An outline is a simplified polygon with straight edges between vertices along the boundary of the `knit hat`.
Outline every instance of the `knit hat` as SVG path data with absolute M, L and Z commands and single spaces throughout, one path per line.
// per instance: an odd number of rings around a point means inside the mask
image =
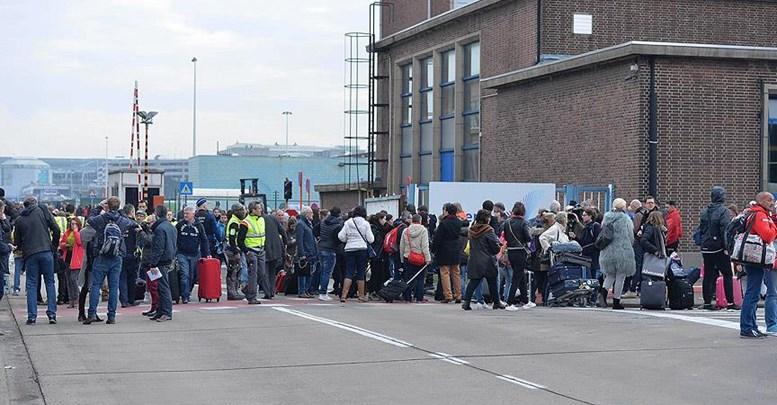
M 199 198 L 196 202 L 196 206 L 199 207 L 206 203 L 208 203 L 207 202 L 206 198 Z

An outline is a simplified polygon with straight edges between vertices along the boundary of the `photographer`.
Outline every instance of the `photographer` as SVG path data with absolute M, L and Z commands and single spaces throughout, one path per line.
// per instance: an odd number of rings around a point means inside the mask
M 580 218 L 582 218 L 583 208 L 576 204 L 572 205 L 566 207 L 567 214 L 568 220 L 566 230 L 567 234 L 571 240 L 577 239 L 582 232 L 585 227 Z

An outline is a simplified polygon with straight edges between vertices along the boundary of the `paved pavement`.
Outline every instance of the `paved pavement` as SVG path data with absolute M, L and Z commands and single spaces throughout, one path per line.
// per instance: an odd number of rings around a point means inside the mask
M 139 314 L 148 307 L 121 308 L 115 325 L 76 323 L 76 310 L 59 307 L 59 325 L 23 325 L 26 314 L 24 297 L 10 297 L 0 304 L 0 354 L 5 374 L 0 393 L 7 403 L 52 404 L 190 404 L 451 403 L 512 402 L 524 404 L 697 404 L 722 403 L 773 404 L 777 398 L 772 381 L 777 365 L 777 337 L 755 341 L 738 338 L 738 311 L 654 311 L 559 308 L 538 308 L 513 312 L 486 310 L 463 311 L 455 304 L 324 303 L 281 296 L 258 306 L 229 302 L 176 305 L 173 322 L 151 323 Z M 46 317 L 42 306 L 40 321 Z

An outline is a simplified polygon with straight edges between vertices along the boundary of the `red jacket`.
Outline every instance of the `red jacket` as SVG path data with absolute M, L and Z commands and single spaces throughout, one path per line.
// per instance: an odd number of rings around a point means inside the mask
M 754 219 L 756 221 L 750 233 L 759 235 L 765 243 L 773 243 L 777 237 L 777 227 L 770 217 L 769 212 L 758 204 L 749 210 L 756 213 Z
M 63 235 L 60 241 L 61 246 L 66 249 L 68 244 L 67 239 L 71 233 L 72 235 L 73 233 L 75 242 L 70 253 L 71 257 L 70 262 L 70 270 L 81 270 L 84 254 L 84 248 L 80 236 L 80 232 L 75 232 L 71 229 L 68 229 Z M 66 261 L 67 257 L 64 258 Z
M 666 244 L 671 245 L 677 242 L 682 238 L 683 234 L 681 217 L 678 209 L 674 209 L 674 210 L 667 212 L 666 220 L 668 231 L 667 229 Z

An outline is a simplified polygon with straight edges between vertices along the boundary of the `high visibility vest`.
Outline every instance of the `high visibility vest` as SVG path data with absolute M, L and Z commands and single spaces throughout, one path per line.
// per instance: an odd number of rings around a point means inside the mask
M 241 221 L 237 216 L 233 215 L 232 216 L 229 220 L 226 225 L 224 239 L 228 244 L 229 242 L 229 236 L 234 236 L 236 239 L 237 235 L 237 231 L 231 230 L 231 226 L 234 224 L 238 224 L 238 230 L 241 223 Z M 234 249 L 237 246 L 233 246 Z
M 69 227 L 69 219 L 66 217 L 58 216 L 54 216 L 55 220 L 59 227 L 62 235 L 63 234 L 64 234 Z
M 248 228 L 245 241 L 246 248 L 262 248 L 265 244 L 265 222 L 263 217 L 256 217 L 249 215 L 240 223 Z

